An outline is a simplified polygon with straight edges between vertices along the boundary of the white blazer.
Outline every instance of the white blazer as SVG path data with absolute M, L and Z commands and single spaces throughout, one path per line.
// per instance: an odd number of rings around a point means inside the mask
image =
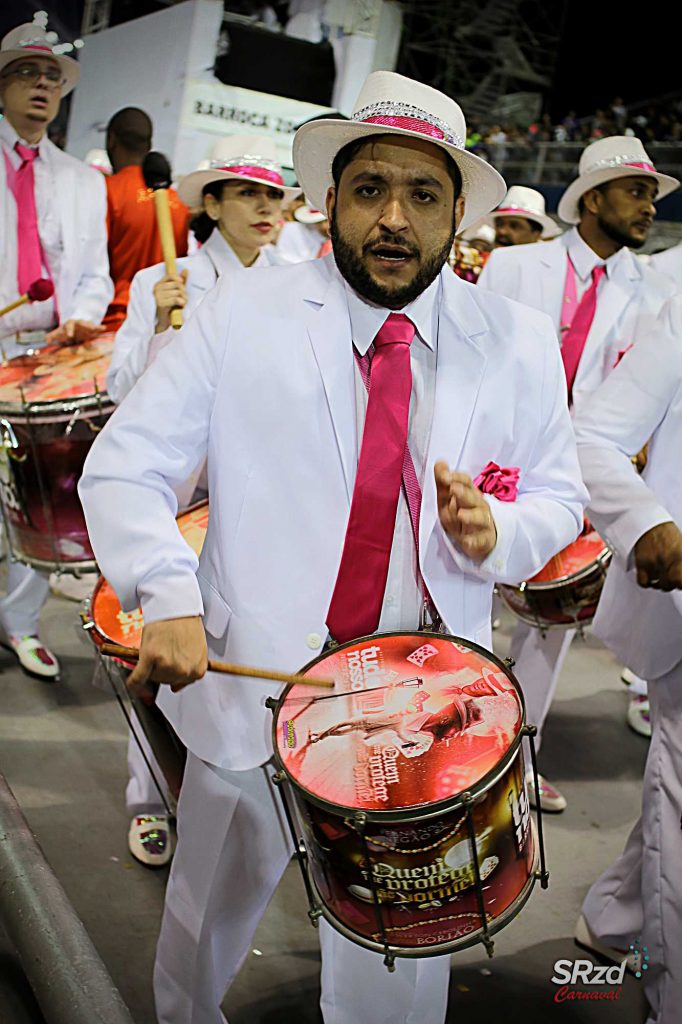
M 79 489 L 98 562 L 127 610 L 141 602 L 146 621 L 202 614 L 213 657 L 293 671 L 319 653 L 327 633 L 325 622 L 345 536 L 357 464 L 355 370 L 345 285 L 331 257 L 297 265 L 266 268 L 222 279 L 113 415 L 91 449 Z M 507 300 L 478 291 L 445 269 L 442 274 L 434 413 L 426 463 L 429 468 L 440 458 L 475 477 L 489 462 L 520 467 L 520 491 L 515 503 L 490 500 L 498 528 L 498 545 L 480 567 L 450 549 L 439 524 L 432 468 L 425 476 L 420 524 L 420 564 L 430 592 L 450 632 L 490 646 L 491 590 L 496 579 L 515 583 L 536 571 L 579 533 L 585 499 L 566 402 L 563 370 L 547 317 Z M 176 695 L 164 686 L 158 702 L 188 747 L 201 758 L 229 769 L 247 769 L 265 761 L 271 754 L 271 719 L 261 702 L 276 686 L 208 676 Z M 211 514 L 200 563 L 177 533 L 173 487 L 184 480 L 207 450 Z
M 588 516 L 617 552 L 606 579 L 603 595 L 594 622 L 594 632 L 615 652 L 620 661 L 646 680 L 656 679 L 672 669 L 682 658 L 682 602 L 679 595 L 638 587 L 632 552 L 639 537 L 658 524 L 673 520 L 682 529 L 682 297 L 678 296 L 665 307 L 646 345 L 636 346 L 574 419 L 583 475 L 591 495 Z M 648 462 L 641 477 L 634 470 L 629 457 L 650 439 Z
M 120 403 L 144 371 L 153 356 L 149 346 L 153 343 L 154 354 L 172 339 L 175 333 L 172 328 L 155 337 L 156 309 L 153 288 L 166 275 L 165 264 L 161 263 L 137 272 L 132 280 L 126 318 L 116 334 L 115 345 L 107 376 L 107 391 L 114 402 Z M 237 273 L 246 269 L 218 230 L 214 230 L 204 246 L 193 254 L 176 260 L 178 271 L 186 269 L 188 273 L 186 288 L 188 302 L 183 313 L 188 318 L 206 293 L 212 288 L 223 273 Z M 253 266 L 266 266 L 275 260 L 264 250 L 272 250 L 273 246 L 265 246 Z
M 113 296 L 113 285 L 109 275 L 106 221 L 106 189 L 102 174 L 62 151 L 47 140 L 40 144 L 45 148 L 54 176 L 54 201 L 59 219 L 63 250 L 58 280 L 54 281 L 61 322 L 73 318 L 100 323 Z M 16 247 L 16 208 L 6 181 L 5 160 L 0 158 L 0 266 L 10 249 Z
M 622 250 L 611 275 L 601 284 L 596 312 L 577 371 L 573 389 L 573 406 L 576 411 L 588 395 L 597 388 L 614 367 L 625 350 L 648 335 L 661 308 L 676 290 L 670 281 L 641 263 L 629 250 Z M 495 250 L 491 255 L 478 281 L 478 287 L 512 298 L 557 317 L 561 308 L 565 283 L 567 260 L 567 246 L 572 232 L 567 232 L 556 240 Z
M 648 264 L 650 268 L 657 272 L 665 275 L 673 281 L 677 292 L 682 291 L 682 242 L 659 253 L 654 254 L 650 259 Z

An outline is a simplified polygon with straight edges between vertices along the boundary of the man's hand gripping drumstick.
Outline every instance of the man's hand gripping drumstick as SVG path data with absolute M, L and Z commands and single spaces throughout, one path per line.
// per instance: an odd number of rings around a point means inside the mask
M 142 635 L 139 660 L 127 683 L 132 690 L 143 690 L 148 682 L 169 684 L 174 693 L 204 676 L 208 668 L 208 652 L 203 623 L 199 616 L 156 621 L 145 626 Z
M 440 521 L 449 538 L 465 556 L 476 562 L 482 562 L 494 548 L 497 542 L 497 531 L 493 515 L 489 505 L 470 477 L 464 473 L 451 471 L 445 460 L 435 463 L 434 472 L 437 490 L 437 502 Z

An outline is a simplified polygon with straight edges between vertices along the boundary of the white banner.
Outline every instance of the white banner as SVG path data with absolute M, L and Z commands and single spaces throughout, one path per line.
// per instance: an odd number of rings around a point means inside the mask
M 292 166 L 292 139 L 297 125 L 306 120 L 330 112 L 330 108 L 274 95 L 267 94 L 214 82 L 192 80 L 187 83 L 182 121 L 183 127 L 220 136 L 239 134 L 267 135 L 275 139 L 281 164 L 288 167 Z

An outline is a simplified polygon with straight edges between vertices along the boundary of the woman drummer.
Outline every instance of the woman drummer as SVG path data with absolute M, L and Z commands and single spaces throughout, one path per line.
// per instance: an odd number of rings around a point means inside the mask
M 214 149 L 211 167 L 186 175 L 177 192 L 189 208 L 201 210 L 191 226 L 201 247 L 195 254 L 177 260 L 178 274 L 168 275 L 163 264 L 139 271 L 132 280 L 127 317 L 118 332 L 107 379 L 108 394 L 119 404 L 158 353 L 175 336 L 169 320 L 172 309 L 181 308 L 187 317 L 220 276 L 279 262 L 273 244 L 282 206 L 300 193 L 299 189 L 285 186 L 272 140 L 254 136 L 235 136 L 222 139 Z M 129 781 L 125 798 L 131 818 L 128 845 L 134 857 L 148 866 L 163 866 L 171 857 L 169 825 L 164 806 L 137 742 L 131 735 L 128 748 Z M 177 493 L 179 508 L 188 504 L 201 477 L 200 467 Z M 143 736 L 139 736 L 147 757 L 156 768 L 154 756 Z M 164 778 L 159 770 L 154 772 L 158 779 Z
M 158 352 L 171 339 L 170 316 L 172 310 L 179 307 L 188 316 L 203 296 L 223 274 L 279 262 L 273 244 L 282 207 L 300 193 L 300 189 L 285 186 L 281 169 L 277 161 L 274 142 L 268 138 L 253 136 L 233 136 L 221 140 L 214 149 L 210 168 L 188 174 L 178 186 L 178 195 L 192 209 L 201 211 L 191 226 L 201 247 L 195 254 L 177 260 L 178 274 L 168 275 L 163 264 L 140 271 L 132 281 L 127 317 L 118 332 L 107 380 L 107 391 L 114 401 L 120 403 Z

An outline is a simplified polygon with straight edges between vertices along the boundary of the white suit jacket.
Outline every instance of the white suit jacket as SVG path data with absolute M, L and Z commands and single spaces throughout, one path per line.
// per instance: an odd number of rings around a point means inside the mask
M 649 261 L 649 268 L 664 275 L 672 280 L 675 286 L 677 292 L 682 291 L 682 242 L 662 252 L 654 254 Z
M 61 322 L 71 318 L 82 319 L 100 323 L 113 296 L 113 285 L 109 275 L 106 221 L 106 189 L 102 174 L 62 151 L 46 139 L 45 144 L 55 180 L 54 201 L 58 209 L 63 250 L 59 278 L 54 282 Z M 9 248 L 16 248 L 16 207 L 6 181 L 5 160 L 0 158 L 0 266 Z
M 115 403 L 120 403 L 147 367 L 150 357 L 150 344 L 154 338 L 156 319 L 156 307 L 153 290 L 156 283 L 166 275 L 165 265 L 161 263 L 137 272 L 132 280 L 126 318 L 117 333 L 112 357 L 107 376 L 107 391 Z M 212 288 L 223 273 L 238 273 L 245 269 L 237 256 L 218 231 L 214 230 L 204 246 L 192 255 L 177 259 L 178 272 L 186 268 L 188 274 L 186 287 L 187 303 L 184 312 L 185 319 L 189 316 L 207 292 Z M 275 260 L 264 250 L 272 250 L 273 246 L 266 246 L 260 253 L 253 267 L 270 265 Z M 168 342 L 175 332 L 172 328 L 155 338 L 159 348 Z
M 608 375 L 629 346 L 647 336 L 662 306 L 676 290 L 669 280 L 638 261 L 629 250 L 623 250 L 611 276 L 604 281 L 600 288 L 596 312 L 577 371 L 573 389 L 573 406 L 576 411 L 585 399 Z M 494 250 L 478 280 L 478 287 L 512 298 L 556 317 L 561 309 L 566 275 L 567 245 L 571 231 L 552 241 Z
M 243 663 L 294 670 L 319 653 L 327 633 L 325 623 L 345 536 L 357 463 L 355 371 L 346 291 L 332 257 L 297 265 L 265 268 L 221 280 L 172 343 L 163 350 L 111 418 L 91 449 L 79 489 L 98 562 L 127 610 L 141 602 L 146 621 L 202 614 L 212 656 Z M 436 494 L 431 468 L 424 482 L 420 527 L 420 560 L 423 576 L 449 631 L 490 646 L 491 591 L 495 580 L 517 581 L 536 571 L 579 533 L 585 496 L 566 404 L 563 371 L 548 318 L 507 300 L 479 292 L 445 269 L 442 274 L 434 413 L 426 463 L 429 468 L 440 458 L 475 477 L 489 462 L 520 467 L 520 491 L 516 503 L 490 500 L 498 527 L 499 543 L 480 568 L 449 549 L 437 519 Z M 232 769 L 251 768 L 270 757 L 270 717 L 261 702 L 276 686 L 209 676 L 174 696 L 165 686 L 158 701 L 188 747 L 205 760 Z M 173 486 L 184 480 L 207 450 L 211 514 L 200 563 L 177 533 Z
M 682 297 L 676 297 L 665 307 L 645 345 L 635 347 L 573 420 L 583 474 L 591 495 L 588 516 L 615 551 L 594 622 L 594 632 L 612 648 L 622 663 L 647 680 L 655 679 L 669 671 L 682 659 L 682 620 L 680 596 L 637 586 L 632 551 L 639 537 L 658 524 L 673 520 L 682 528 Z M 635 472 L 628 454 L 637 451 L 651 438 L 647 465 L 641 477 Z

